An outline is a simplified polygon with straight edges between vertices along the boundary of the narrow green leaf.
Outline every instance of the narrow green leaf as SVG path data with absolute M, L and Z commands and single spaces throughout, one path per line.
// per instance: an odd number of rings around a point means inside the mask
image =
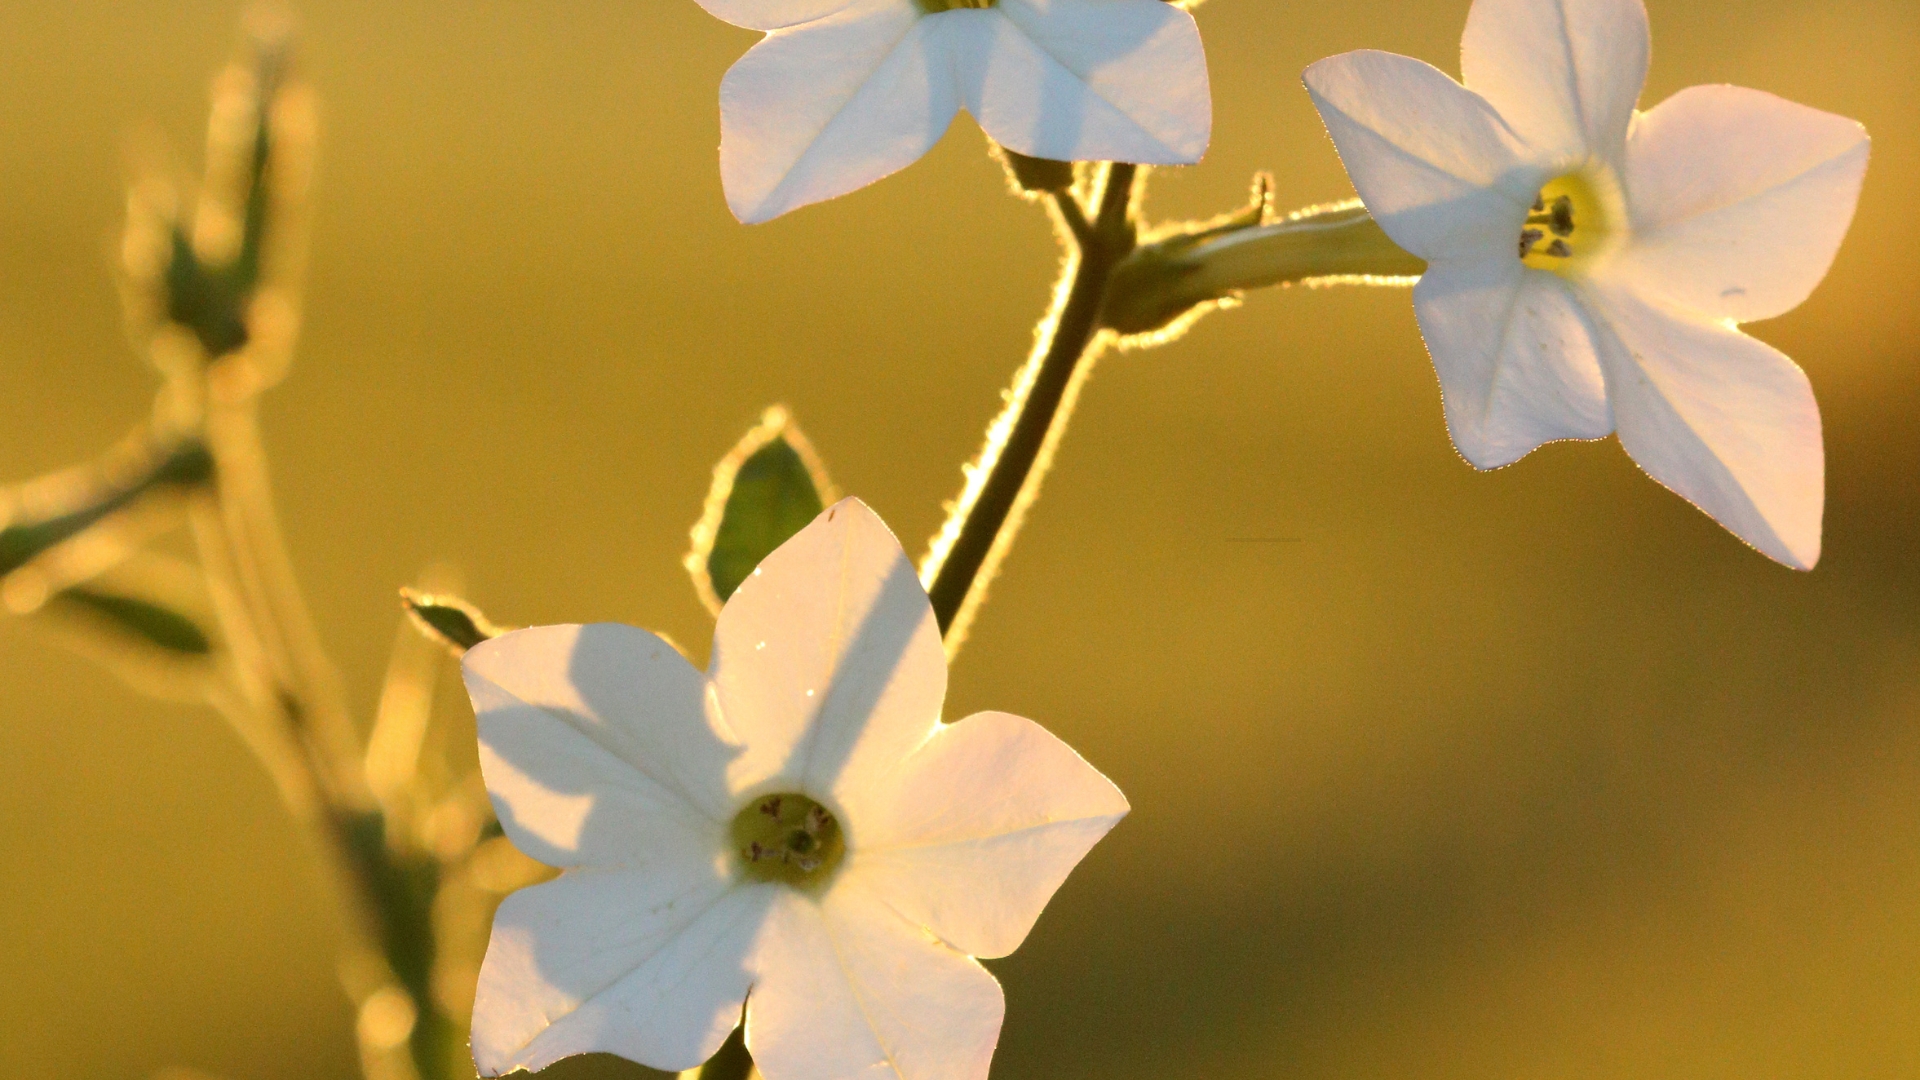
M 425 636 L 440 643 L 456 655 L 507 631 L 488 620 L 477 608 L 460 598 L 444 594 L 428 594 L 402 588 L 401 597 L 403 606 L 419 631 Z
M 38 563 L 7 579 L 0 599 L 33 630 L 98 663 L 138 691 L 165 700 L 202 702 L 221 674 L 215 661 L 223 646 L 204 576 L 197 566 L 158 552 L 136 549 L 103 571 L 78 579 L 42 573 Z
M 140 445 L 131 451 L 116 451 L 95 464 L 36 481 L 10 492 L 0 491 L 0 572 L 2 578 L 50 549 L 74 537 L 156 489 L 194 487 L 210 481 L 214 464 L 204 445 L 191 441 L 167 447 Z
M 813 520 L 834 497 L 832 487 L 810 444 L 782 407 L 768 409 L 759 425 L 749 432 L 716 467 L 704 515 L 692 530 L 693 548 L 685 563 L 702 598 L 715 613 L 767 555 Z
M 212 652 L 211 638 L 193 619 L 147 599 L 105 591 L 91 586 L 75 586 L 56 593 L 50 603 L 72 605 L 109 624 L 116 631 L 167 652 L 187 656 L 206 656 Z

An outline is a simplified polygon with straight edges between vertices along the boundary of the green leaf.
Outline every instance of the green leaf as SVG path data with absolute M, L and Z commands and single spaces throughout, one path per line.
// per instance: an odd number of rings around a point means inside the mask
M 501 635 L 506 630 L 492 623 L 474 606 L 460 598 L 444 594 L 427 594 L 408 589 L 401 589 L 402 605 L 419 631 L 425 636 L 442 644 L 457 656 L 480 643 Z
M 110 625 L 114 630 L 169 653 L 197 657 L 212 654 L 211 638 L 193 619 L 147 599 L 105 591 L 91 586 L 75 586 L 56 593 L 50 603 L 74 606 Z
M 164 700 L 202 702 L 221 674 L 216 661 L 223 647 L 205 579 L 198 567 L 156 551 L 133 551 L 110 568 L 81 580 L 64 580 L 29 568 L 6 580 L 4 603 L 30 627 L 101 665 L 139 691 Z
M 209 357 L 219 357 L 243 348 L 250 339 L 245 317 L 252 290 L 253 265 L 239 263 L 227 268 L 214 268 L 200 261 L 184 232 L 176 228 L 173 235 L 172 254 L 166 275 L 168 318 L 192 331 Z
M 783 407 L 767 409 L 760 424 L 750 431 L 716 467 L 704 514 L 692 531 L 693 547 L 685 563 L 702 598 L 715 613 L 767 555 L 813 520 L 836 495 L 810 444 Z
M 131 448 L 114 451 L 101 461 L 0 493 L 0 574 L 2 578 L 54 547 L 74 537 L 157 489 L 195 487 L 211 481 L 214 464 L 205 446 L 193 440 L 164 447 L 138 440 Z

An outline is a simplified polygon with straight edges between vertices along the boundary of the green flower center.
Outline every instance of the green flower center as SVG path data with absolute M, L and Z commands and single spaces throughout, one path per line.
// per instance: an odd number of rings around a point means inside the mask
M 915 0 L 916 5 L 925 13 L 932 14 L 958 9 L 983 9 L 995 6 L 998 0 Z
M 1553 180 L 1542 188 L 1519 235 L 1518 253 L 1523 263 L 1534 268 L 1564 273 L 1581 258 L 1592 254 L 1602 246 L 1610 231 L 1611 217 L 1608 202 L 1589 177 L 1580 173 L 1572 173 Z
M 757 880 L 782 883 L 801 888 L 812 888 L 827 882 L 845 855 L 845 840 L 836 819 L 825 807 L 804 795 L 778 794 L 760 797 L 747 805 L 736 815 L 731 828 L 732 845 L 746 875 Z

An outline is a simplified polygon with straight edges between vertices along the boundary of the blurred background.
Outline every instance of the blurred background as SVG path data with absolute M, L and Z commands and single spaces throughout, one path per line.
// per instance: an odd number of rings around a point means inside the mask
M 1920 10 L 1909 0 L 1649 0 L 1656 48 L 1646 105 L 1697 82 L 1741 83 L 1863 120 L 1877 140 L 1856 224 L 1827 283 L 1797 312 L 1751 329 L 1805 366 L 1821 399 L 1829 459 L 1825 559 L 1811 575 L 1776 567 L 1639 473 L 1614 442 L 1551 445 L 1506 471 L 1479 475 L 1454 454 L 1405 290 L 1275 291 L 1205 321 L 1172 348 L 1103 359 L 1054 473 L 953 674 L 949 717 L 992 706 L 1038 718 L 1121 784 L 1136 809 L 1068 882 L 1020 953 L 994 964 L 1010 1000 L 996 1077 L 1867 1078 L 1920 1075 L 1920 378 L 1913 282 L 1920 205 Z M 464 569 L 469 596 L 507 624 L 613 619 L 660 629 L 703 654 L 711 625 L 678 564 L 715 460 L 774 401 L 790 405 L 844 490 L 873 504 L 917 558 L 1027 343 L 1057 265 L 1044 215 L 1008 196 L 971 120 L 908 172 L 853 196 L 750 229 L 727 216 L 717 176 L 717 80 L 753 39 L 682 0 L 305 1 L 303 58 L 324 119 L 304 347 L 265 410 L 283 514 L 321 626 L 363 714 L 371 708 L 396 625 L 395 590 L 436 559 Z M 350 1009 L 333 974 L 334 921 L 311 856 L 239 743 L 210 711 L 151 703 L 13 620 L 0 627 L 0 1040 L 14 1075 L 136 1079 L 179 1064 L 242 1080 L 355 1075 Z M 239 5 L 229 0 L 6 0 L 0 32 L 0 478 L 23 479 L 90 457 L 147 414 L 154 378 L 126 342 L 112 268 L 130 140 L 168 139 L 184 171 L 197 164 L 209 76 L 234 53 Z M 1206 164 L 1155 175 L 1151 214 L 1201 217 L 1239 204 L 1255 169 L 1273 169 L 1282 208 L 1351 193 L 1296 76 L 1312 60 L 1353 47 L 1391 48 L 1454 69 L 1467 0 L 1378 0 L 1340 5 L 1214 0 L 1198 12 L 1210 50 L 1218 126 Z M 591 1058 L 549 1070 L 563 1077 L 643 1075 Z M 448 671 L 446 715 L 466 712 Z

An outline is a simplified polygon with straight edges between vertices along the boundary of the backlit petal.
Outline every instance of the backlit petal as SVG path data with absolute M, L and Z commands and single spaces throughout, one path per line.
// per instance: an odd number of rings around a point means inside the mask
M 796 26 L 828 17 L 854 5 L 861 0 L 696 0 L 708 13 L 736 26 L 763 31 L 769 31 Z M 895 0 L 900 3 L 910 4 L 912 0 Z
M 996 958 L 1016 949 L 1070 871 L 1129 809 L 1118 789 L 1065 744 L 1031 721 L 1004 713 L 980 713 L 942 729 L 888 779 L 885 803 L 874 812 L 875 825 L 862 831 L 846 871 L 914 924 L 924 926 L 961 952 Z
M 993 139 L 1021 153 L 1060 160 L 1112 160 L 1151 164 L 1197 163 L 1207 148 L 1211 125 L 1211 106 L 1205 55 L 1192 15 L 1161 0 L 1002 0 L 996 7 L 941 15 L 954 34 L 958 76 L 967 107 Z
M 1491 262 L 1431 264 L 1414 291 L 1415 311 L 1441 383 L 1448 428 L 1459 453 L 1479 469 L 1508 465 L 1549 440 L 1599 438 L 1612 430 L 1613 422 L 1586 317 L 1566 282 L 1550 272 L 1526 269 L 1512 253 Z
M 938 18 L 924 18 L 913 4 L 899 0 L 857 0 L 832 16 L 771 33 L 730 68 L 721 85 L 721 169 L 728 205 L 742 222 L 762 222 L 804 205 L 850 192 L 905 167 L 923 155 L 947 130 L 959 107 L 950 52 Z
M 613 623 L 587 626 L 549 626 L 516 631 L 468 650 L 462 668 L 476 714 L 483 773 L 500 821 L 515 844 L 531 856 L 554 865 L 632 865 L 659 851 L 707 845 L 732 812 L 724 774 L 733 752 L 707 718 L 705 678 L 667 643 L 646 631 Z
M 1360 50 L 1325 59 L 1308 68 L 1303 78 L 1362 200 L 1390 238 L 1422 259 L 1512 258 L 1526 212 L 1547 174 L 1527 164 L 1510 132 L 1487 103 L 1432 66 L 1400 55 Z
M 515 892 L 499 908 L 476 992 L 471 1045 L 481 1074 L 491 1076 L 519 1068 L 539 1070 L 563 1057 L 605 1051 L 669 1072 L 693 1067 L 712 1055 L 738 1023 L 750 980 L 747 962 L 779 887 L 760 885 L 729 888 L 716 872 L 669 874 L 652 867 L 633 871 L 576 870 L 555 881 Z
M 1824 459 L 1820 416 L 1807 378 L 1785 355 L 1737 331 L 1640 297 L 1617 283 L 1595 282 L 1586 287 L 1602 314 L 1600 353 L 1622 445 L 1647 474 L 1690 501 L 1761 552 L 1789 566 L 1808 570 L 1819 560 L 1824 499 Z
M 1619 157 L 1647 71 L 1651 43 L 1643 0 L 1473 0 L 1462 42 L 1462 71 L 1465 84 L 1482 95 L 1537 151 L 1565 166 L 1592 156 L 1619 168 Z
M 897 539 L 865 504 L 850 498 L 831 507 L 767 558 L 730 598 L 717 621 L 711 669 L 725 720 L 743 748 L 729 775 L 734 792 L 799 791 L 847 807 L 858 803 L 861 788 L 894 767 L 935 731 L 946 687 L 946 657 L 928 598 Z M 856 843 L 860 826 L 857 813 L 846 822 Z
M 926 935 L 844 875 L 819 902 L 787 891 L 773 912 L 753 960 L 756 976 L 747 1007 L 747 1044 L 759 1069 L 772 1080 L 985 1080 L 1005 1010 L 999 984 L 978 963 Z
M 1746 321 L 1773 317 L 1800 305 L 1825 275 L 1852 220 L 1869 155 L 1868 135 L 1858 123 L 1759 91 L 1729 86 L 1698 86 L 1680 92 L 1636 120 L 1627 147 L 1626 189 L 1633 222 L 1633 243 L 1620 254 L 1622 273 L 1642 286 L 1712 317 Z

